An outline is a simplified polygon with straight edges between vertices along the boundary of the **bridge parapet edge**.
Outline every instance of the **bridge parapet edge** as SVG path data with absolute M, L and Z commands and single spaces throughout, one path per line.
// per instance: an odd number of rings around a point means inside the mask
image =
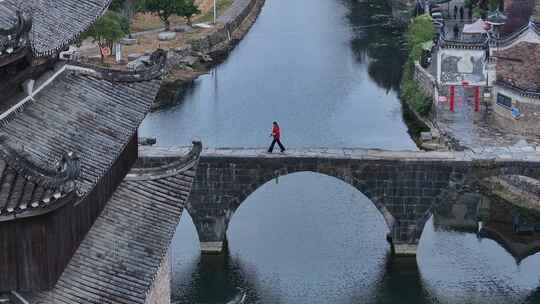
M 204 148 L 201 153 L 201 157 L 206 158 L 212 157 L 225 159 L 229 158 L 233 159 L 244 158 L 273 159 L 301 158 L 332 159 L 379 160 L 424 161 L 444 161 L 457 162 L 462 161 L 479 163 L 484 161 L 503 162 L 515 161 L 540 162 L 540 147 L 535 148 L 531 147 L 517 148 L 513 147 L 486 147 L 481 149 L 463 151 L 441 152 L 403 151 L 375 149 L 353 148 L 305 148 L 291 149 L 284 153 L 267 153 L 265 149 L 259 148 Z M 172 157 L 185 154 L 191 147 L 141 147 L 139 152 L 141 157 Z

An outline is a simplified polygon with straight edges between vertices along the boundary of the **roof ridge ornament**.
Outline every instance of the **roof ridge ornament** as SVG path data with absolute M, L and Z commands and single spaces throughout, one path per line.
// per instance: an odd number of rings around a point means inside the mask
M 126 83 L 135 82 L 142 82 L 157 79 L 163 76 L 167 59 L 167 52 L 159 48 L 150 55 L 150 59 L 151 65 L 142 69 L 134 70 L 125 70 L 113 69 L 97 65 L 79 61 L 71 61 L 70 66 L 66 67 L 75 73 L 79 73 L 83 75 L 90 75 L 90 76 L 106 80 L 112 82 L 122 82 Z
M 20 10 L 16 11 L 17 20 L 15 24 L 10 28 L 0 28 L 0 55 L 4 55 L 9 56 L 19 52 L 19 50 L 26 48 L 29 44 L 29 36 L 32 26 L 32 19 L 30 14 Z
M 198 163 L 200 155 L 202 151 L 202 142 L 198 141 L 193 141 L 192 149 L 183 157 L 179 157 L 172 161 L 158 161 L 158 163 L 165 163 L 163 164 L 151 164 L 151 166 L 133 167 L 130 172 L 126 175 L 125 180 L 128 181 L 157 180 L 169 177 L 186 171 L 192 168 Z
M 0 136 L 0 157 L 16 170 L 20 174 L 26 179 L 35 183 L 47 189 L 56 190 L 60 190 L 63 192 L 71 192 L 77 189 L 75 181 L 80 175 L 80 160 L 76 153 L 70 152 L 64 153 L 61 158 L 55 162 L 54 168 L 47 167 L 37 164 L 30 160 L 28 153 L 24 151 L 24 147 L 22 144 L 17 148 L 12 147 L 8 142 L 6 134 Z

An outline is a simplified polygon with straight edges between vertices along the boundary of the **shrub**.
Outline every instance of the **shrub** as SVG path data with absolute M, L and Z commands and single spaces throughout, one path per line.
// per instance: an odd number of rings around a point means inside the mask
M 422 52 L 422 43 L 433 40 L 435 34 L 430 15 L 425 14 L 414 18 L 411 23 L 410 23 L 406 32 L 406 38 L 408 53 L 408 57 L 404 67 L 403 76 L 401 86 L 401 97 L 418 113 L 423 116 L 427 116 L 431 110 L 432 103 L 430 96 L 426 96 L 420 89 L 414 79 L 414 66 L 416 61 L 420 60 Z

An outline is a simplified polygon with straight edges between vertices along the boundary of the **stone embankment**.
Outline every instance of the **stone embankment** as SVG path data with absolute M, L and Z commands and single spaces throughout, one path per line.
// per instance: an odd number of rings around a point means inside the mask
M 233 4 L 218 18 L 217 22 L 216 29 L 203 36 L 193 40 L 189 41 L 185 47 L 168 50 L 168 59 L 166 67 L 167 75 L 163 82 L 155 104 L 154 109 L 170 104 L 174 104 L 185 91 L 190 87 L 193 80 L 224 60 L 229 53 L 245 35 L 256 20 L 266 0 L 234 0 Z
M 487 188 L 491 193 L 511 203 L 520 207 L 532 210 L 540 211 L 540 181 L 524 176 L 502 175 L 504 176 L 492 177 L 484 181 L 483 186 Z

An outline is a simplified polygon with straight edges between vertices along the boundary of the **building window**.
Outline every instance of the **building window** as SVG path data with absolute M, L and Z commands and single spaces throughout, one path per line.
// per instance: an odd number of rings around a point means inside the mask
M 497 95 L 497 104 L 499 105 L 507 108 L 510 109 L 512 108 L 512 99 L 509 97 L 499 93 Z

